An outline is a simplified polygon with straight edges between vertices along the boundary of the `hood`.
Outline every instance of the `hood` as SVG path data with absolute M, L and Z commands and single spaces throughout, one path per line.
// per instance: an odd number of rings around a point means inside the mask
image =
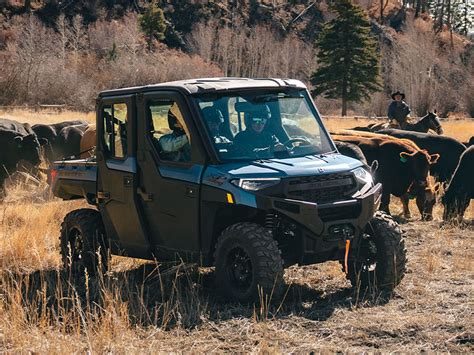
M 215 177 L 231 179 L 236 178 L 262 178 L 275 177 L 282 178 L 289 177 L 317 175 L 346 172 L 363 165 L 361 161 L 336 153 L 324 155 L 310 155 L 302 157 L 279 159 L 264 159 L 260 160 L 230 163 L 219 165 L 209 166 L 204 177 L 204 182 L 213 181 Z

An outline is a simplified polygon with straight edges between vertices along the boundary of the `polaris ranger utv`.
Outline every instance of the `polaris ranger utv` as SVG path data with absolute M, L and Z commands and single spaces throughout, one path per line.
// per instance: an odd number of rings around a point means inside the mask
M 333 260 L 340 261 L 352 285 L 392 291 L 404 277 L 406 256 L 401 230 L 390 216 L 377 211 L 381 195 L 381 184 L 374 185 L 369 169 L 359 161 L 338 153 L 304 84 L 297 80 L 227 78 L 214 78 L 181 81 L 101 92 L 97 100 L 97 142 L 95 158 L 56 162 L 52 170 L 52 188 L 55 195 L 65 200 L 84 198 L 95 208 L 74 210 L 65 217 L 61 230 L 61 252 L 65 266 L 73 271 L 92 273 L 106 270 L 109 254 L 163 261 L 183 260 L 205 266 L 215 266 L 216 284 L 227 297 L 240 301 L 249 301 L 257 296 L 259 286 L 264 292 L 277 294 L 281 291 L 284 267 L 295 264 L 310 264 Z

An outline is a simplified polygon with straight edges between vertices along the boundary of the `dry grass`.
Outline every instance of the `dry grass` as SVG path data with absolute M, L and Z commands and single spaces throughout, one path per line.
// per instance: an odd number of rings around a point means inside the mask
M 472 292 L 474 288 L 473 251 L 474 226 L 472 222 L 461 225 L 440 225 L 441 207 L 436 205 L 434 222 L 421 222 L 413 206 L 414 219 L 402 226 L 407 233 L 408 269 L 406 276 L 390 300 L 368 297 L 360 300 L 355 297 L 337 263 L 331 262 L 319 265 L 289 268 L 285 276 L 289 291 L 282 305 L 270 306 L 263 301 L 252 305 L 227 304 L 214 293 L 212 271 L 187 269 L 182 266 L 173 267 L 123 258 L 113 258 L 111 271 L 102 278 L 83 278 L 75 281 L 61 269 L 58 247 L 59 226 L 63 216 L 69 211 L 83 206 L 84 202 L 65 202 L 50 198 L 40 185 L 35 192 L 23 193 L 25 185 L 11 186 L 10 196 L 15 195 L 0 206 L 0 347 L 3 352 L 124 352 L 131 353 L 154 352 L 247 352 L 260 353 L 325 351 L 376 352 L 418 352 L 423 351 L 474 352 L 474 325 Z M 359 125 L 362 121 L 328 119 L 329 128 L 343 128 Z M 30 116 L 35 119 L 54 122 L 69 118 L 68 113 L 55 116 Z M 472 124 L 464 121 L 445 124 L 447 132 L 459 132 L 459 126 Z M 471 221 L 474 216 L 473 206 L 464 217 Z M 401 205 L 395 204 L 393 213 L 401 214 Z M 11 116 L 23 120 L 27 115 Z M 88 117 L 71 115 L 71 119 Z
M 27 122 L 32 125 L 41 123 L 46 124 L 55 123 L 63 121 L 78 120 L 85 120 L 91 122 L 95 122 L 95 113 L 93 112 L 86 113 L 82 112 L 69 111 L 55 110 L 57 109 L 41 110 L 37 111 L 33 110 L 17 109 L 4 109 L 0 108 L 0 117 L 2 118 L 13 119 L 22 122 Z

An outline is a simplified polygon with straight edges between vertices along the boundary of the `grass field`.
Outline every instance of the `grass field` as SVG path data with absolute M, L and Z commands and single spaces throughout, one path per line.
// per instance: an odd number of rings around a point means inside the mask
M 420 223 L 416 208 L 412 206 L 413 220 L 403 224 L 409 258 L 406 276 L 390 301 L 370 294 L 365 297 L 353 293 L 337 262 L 288 269 L 285 276 L 288 292 L 284 301 L 273 306 L 262 300 L 252 305 L 226 304 L 213 290 L 213 272 L 182 265 L 170 266 L 117 257 L 113 257 L 111 272 L 100 278 L 89 278 L 74 282 L 61 268 L 58 244 L 60 222 L 68 211 L 84 206 L 84 201 L 64 202 L 50 197 L 43 182 L 37 187 L 17 185 L 11 187 L 6 201 L 0 205 L 0 350 L 10 352 L 119 352 L 123 353 L 162 352 L 242 352 L 265 353 L 322 351 L 418 352 L 423 351 L 474 352 L 474 305 L 472 294 L 474 287 L 474 242 L 473 206 L 466 212 L 464 224 L 441 225 L 442 207 L 435 206 L 434 221 Z M 80 119 L 94 120 L 93 114 L 69 113 L 33 113 L 19 111 L 0 113 L 0 116 L 33 123 Z M 465 140 L 474 133 L 474 121 L 449 121 L 444 123 L 446 134 Z M 326 122 L 330 129 L 347 128 L 367 123 L 361 119 L 328 118 Z M 395 201 L 392 211 L 396 215 L 401 213 L 401 205 Z

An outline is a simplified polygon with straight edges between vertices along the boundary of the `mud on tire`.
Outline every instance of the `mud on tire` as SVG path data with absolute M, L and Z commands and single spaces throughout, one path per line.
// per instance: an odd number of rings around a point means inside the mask
M 394 221 L 392 217 L 384 212 L 378 210 L 368 225 L 365 232 L 368 237 L 363 239 L 359 250 L 359 256 L 357 260 L 351 260 L 348 264 L 347 276 L 354 288 L 360 288 L 361 291 L 380 291 L 391 292 L 401 281 L 404 276 L 406 267 L 406 251 L 404 241 L 403 234 L 398 224 Z
M 280 250 L 270 231 L 255 223 L 239 223 L 229 227 L 223 231 L 218 240 L 215 251 L 216 283 L 221 292 L 229 299 L 241 302 L 247 302 L 256 300 L 259 294 L 259 288 L 267 295 L 272 295 L 272 299 L 277 299 L 281 294 L 283 287 L 283 262 Z
M 108 265 L 108 249 L 106 241 L 104 229 L 100 213 L 92 209 L 81 209 L 70 212 L 66 215 L 61 226 L 60 245 L 63 264 L 68 271 L 75 275 L 83 275 L 86 269 L 89 275 L 94 275 L 98 272 L 103 272 L 107 271 Z

